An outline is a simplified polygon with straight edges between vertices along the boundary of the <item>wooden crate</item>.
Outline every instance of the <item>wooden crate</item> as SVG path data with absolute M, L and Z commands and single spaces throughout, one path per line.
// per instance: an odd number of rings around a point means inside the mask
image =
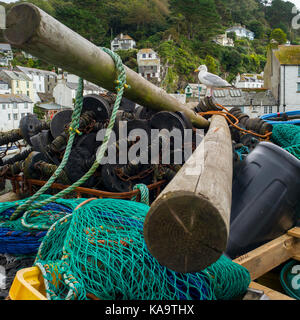
M 272 300 L 295 300 L 295 299 L 253 281 L 262 276 L 290 259 L 294 259 L 300 261 L 300 227 L 297 227 L 290 230 L 284 235 L 252 251 L 234 260 L 237 263 L 245 267 L 250 273 L 252 281 L 250 285 L 250 288 L 261 290 Z

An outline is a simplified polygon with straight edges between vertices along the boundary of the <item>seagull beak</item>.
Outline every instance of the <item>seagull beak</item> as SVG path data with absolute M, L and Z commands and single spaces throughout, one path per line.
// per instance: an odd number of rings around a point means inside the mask
M 199 69 L 195 69 L 197 70 L 194 70 L 194 72 L 199 72 Z

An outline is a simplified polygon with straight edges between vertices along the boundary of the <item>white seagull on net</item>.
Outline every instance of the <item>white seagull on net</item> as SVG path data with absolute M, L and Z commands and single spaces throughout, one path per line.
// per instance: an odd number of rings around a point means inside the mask
M 225 80 L 214 74 L 208 72 L 206 65 L 202 65 L 197 69 L 196 68 L 195 72 L 199 72 L 198 76 L 199 80 L 202 84 L 205 84 L 209 89 L 210 87 L 210 93 L 212 97 L 213 92 L 213 88 L 216 87 L 222 88 L 225 87 L 232 87 L 232 85 L 230 84 Z

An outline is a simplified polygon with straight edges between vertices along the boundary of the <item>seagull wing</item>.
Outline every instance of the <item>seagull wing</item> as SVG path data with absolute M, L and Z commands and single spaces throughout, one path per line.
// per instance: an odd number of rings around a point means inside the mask
M 214 74 L 210 73 L 206 73 L 202 78 L 206 81 L 212 84 L 211 85 L 211 86 L 216 87 L 223 87 L 232 86 L 225 80 L 224 80 L 218 76 Z

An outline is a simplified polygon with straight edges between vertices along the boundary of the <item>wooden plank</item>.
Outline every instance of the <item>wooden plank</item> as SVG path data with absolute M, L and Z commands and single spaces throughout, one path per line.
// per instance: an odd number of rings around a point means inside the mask
M 296 238 L 300 239 L 300 227 L 296 227 L 288 231 L 288 235 L 289 235 Z
M 250 288 L 263 291 L 265 295 L 267 295 L 270 299 L 271 300 L 295 300 L 295 299 L 286 295 L 276 291 L 270 288 L 264 286 L 255 282 L 251 282 L 249 286 L 249 288 Z
M 148 248 L 152 255 L 163 265 L 177 272 L 187 273 L 192 272 L 199 272 L 216 261 L 226 249 L 228 239 L 232 194 L 232 176 L 233 172 L 232 151 L 232 141 L 230 131 L 226 119 L 219 115 L 214 115 L 208 132 L 197 149 L 173 179 L 153 203 L 146 217 L 144 225 L 144 237 Z
M 245 267 L 250 273 L 252 280 L 254 280 L 278 266 L 294 256 L 295 255 L 300 252 L 300 241 L 291 236 L 286 234 L 246 254 L 233 261 Z

